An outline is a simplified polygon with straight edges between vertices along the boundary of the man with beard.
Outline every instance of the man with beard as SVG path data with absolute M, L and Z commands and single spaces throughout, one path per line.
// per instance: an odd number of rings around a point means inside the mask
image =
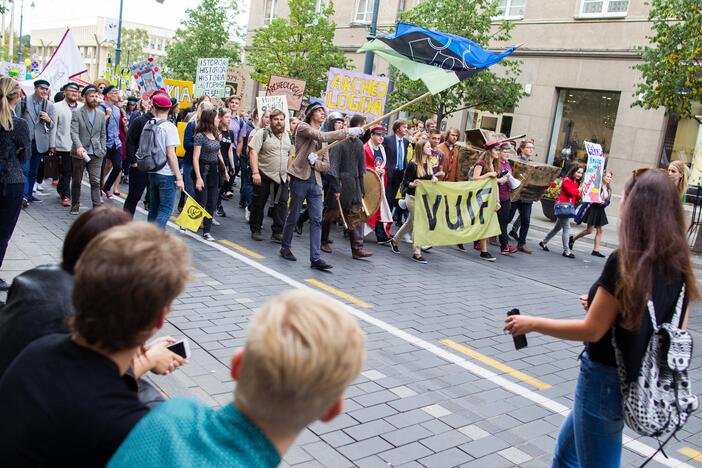
M 259 241 L 263 240 L 261 233 L 265 205 L 269 197 L 272 188 L 274 196 L 273 222 L 271 240 L 280 243 L 287 210 L 288 191 L 287 180 L 287 163 L 292 150 L 292 145 L 289 134 L 285 129 L 285 112 L 275 108 L 271 113 L 269 126 L 256 133 L 249 147 L 249 154 L 253 185 L 253 201 L 249 221 L 252 239 Z
M 365 160 L 363 143 L 358 139 L 350 139 L 330 151 L 330 191 L 335 209 L 328 209 L 324 217 L 322 227 L 322 239 L 327 241 L 332 222 L 339 216 L 339 204 L 348 227 L 353 259 L 360 259 L 372 256 L 372 253 L 363 250 L 363 227 L 364 223 L 361 200 L 364 194 L 364 177 L 366 164 Z M 350 128 L 359 128 L 363 126 L 366 119 L 360 115 L 356 115 L 350 119 Z
M 57 187 L 57 191 L 64 207 L 71 207 L 70 195 L 71 187 L 71 178 L 72 170 L 71 151 L 73 143 L 71 137 L 71 124 L 73 111 L 78 108 L 78 103 L 79 87 L 76 83 L 70 82 L 63 87 L 64 99 L 54 105 L 56 120 L 55 125 L 51 128 L 49 136 L 49 153 L 56 153 L 60 159 L 61 163 L 61 173 Z

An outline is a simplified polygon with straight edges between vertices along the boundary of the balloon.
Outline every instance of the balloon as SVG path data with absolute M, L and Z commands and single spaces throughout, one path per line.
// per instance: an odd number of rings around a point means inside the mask
M 28 67 L 32 66 L 31 65 L 31 60 L 27 58 L 27 59 L 24 60 L 24 64 Z

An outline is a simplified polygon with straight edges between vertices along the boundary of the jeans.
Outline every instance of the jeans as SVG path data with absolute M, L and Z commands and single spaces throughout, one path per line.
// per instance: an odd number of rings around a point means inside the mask
M 499 237 L 499 240 L 501 249 L 505 249 L 509 242 L 508 229 L 508 225 L 510 220 L 511 208 L 511 202 L 509 199 L 504 201 L 500 201 L 500 208 L 497 212 L 498 219 L 501 230 Z
M 290 249 L 292 241 L 294 229 L 300 215 L 300 210 L 304 200 L 307 200 L 310 223 L 310 261 L 315 262 L 321 259 L 321 251 L 320 253 L 321 239 L 322 209 L 322 189 L 312 178 L 312 181 L 304 181 L 295 177 L 289 176 L 290 203 L 288 214 L 283 231 L 282 248 Z
M 175 176 L 149 173 L 150 195 L 149 210 L 147 219 L 151 222 L 156 222 L 160 227 L 165 229 L 173 210 L 175 202 L 176 187 L 175 184 Z
M 253 185 L 253 201 L 250 214 L 250 228 L 252 232 L 261 232 L 265 206 L 272 188 L 274 199 L 273 221 L 272 230 L 273 233 L 281 233 L 285 222 L 287 212 L 288 190 L 287 183 L 278 184 L 261 172 L 261 185 Z
M 61 172 L 58 185 L 57 186 L 57 192 L 61 198 L 70 198 L 72 168 L 72 159 L 70 151 L 57 151 L 56 154 L 60 157 L 61 163 Z
M 117 148 L 109 148 L 107 150 L 105 158 L 103 158 L 103 170 L 108 159 L 112 162 L 112 166 L 111 170 L 109 174 L 105 180 L 103 187 L 102 187 L 104 191 L 111 191 L 112 187 L 117 179 L 122 169 L 122 164 L 121 149 Z
M 2 265 L 7 248 L 16 225 L 22 206 L 22 201 L 24 189 L 24 182 L 9 184 L 0 184 L 0 268 Z
M 246 207 L 251 207 L 253 200 L 253 190 L 252 175 L 249 163 L 248 156 L 242 156 L 240 159 L 240 172 L 241 176 L 240 199 L 239 206 L 243 208 Z
M 570 226 L 570 218 L 560 217 L 556 219 L 556 223 L 553 229 L 548 233 L 543 241 L 543 244 L 547 244 L 558 232 L 558 231 L 562 230 L 562 239 L 563 251 L 567 253 L 570 252 L 569 244 Z
M 560 430 L 552 463 L 552 468 L 614 468 L 620 466 L 622 447 L 622 434 L 624 425 L 621 406 L 621 398 L 617 368 L 591 361 L 585 352 L 581 358 L 581 364 L 576 386 L 573 407 Z
M 136 211 L 137 205 L 149 183 L 149 174 L 142 171 L 135 167 L 130 167 L 130 174 L 129 189 L 123 208 L 124 211 L 130 213 L 133 217 Z
M 32 153 L 28 166 L 27 164 L 23 165 L 23 171 L 25 175 L 24 197 L 28 199 L 32 194 L 37 177 L 39 166 L 45 154 L 46 153 L 40 153 L 37 149 L 35 140 L 32 140 Z
M 185 190 L 191 197 L 195 197 L 195 186 L 193 176 L 193 164 L 192 160 L 187 160 L 183 159 L 182 168 L 182 173 L 184 184 Z
M 206 163 L 201 161 L 199 165 L 200 169 L 200 174 L 204 183 L 202 190 L 195 190 L 194 199 L 212 216 L 214 216 L 219 192 L 219 175 L 217 163 Z M 205 217 L 203 221 L 203 233 L 211 232 L 212 218 Z
M 413 228 L 414 208 L 415 200 L 415 196 L 407 194 L 405 197 L 406 204 L 409 215 L 407 219 L 393 237 L 396 241 L 402 239 L 402 236 L 411 232 Z M 421 250 L 420 246 L 414 245 L 413 250 L 414 255 L 419 256 L 421 255 Z
M 530 220 L 533 202 L 524 202 L 518 201 L 511 204 L 510 221 L 514 218 L 514 214 L 519 210 L 519 216 L 512 226 L 511 231 L 518 234 L 518 246 L 525 246 L 530 225 Z

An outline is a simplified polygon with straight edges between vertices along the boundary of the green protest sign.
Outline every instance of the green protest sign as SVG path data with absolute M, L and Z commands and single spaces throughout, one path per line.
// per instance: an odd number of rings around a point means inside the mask
M 414 207 L 413 240 L 415 245 L 430 246 L 453 245 L 470 242 L 499 235 L 500 228 L 496 212 L 497 196 L 497 184 L 494 178 L 465 182 L 444 182 L 434 183 L 424 180 L 417 186 Z

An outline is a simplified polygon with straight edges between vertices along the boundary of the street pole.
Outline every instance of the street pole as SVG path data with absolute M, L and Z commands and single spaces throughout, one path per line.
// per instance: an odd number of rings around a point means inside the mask
M 379 10 L 379 6 L 380 0 L 374 0 L 372 19 L 369 30 L 369 39 L 375 39 L 377 28 L 377 23 Z M 364 68 L 364 74 L 372 74 L 373 68 L 374 56 L 374 52 L 366 52 Z
M 9 27 L 9 41 L 8 47 L 9 53 L 9 57 L 14 57 L 14 26 L 15 10 L 16 2 L 17 1 L 13 0 L 11 9 Z
M 23 10 L 24 0 L 21 1 L 20 10 L 20 25 L 19 27 L 18 46 L 17 54 L 18 58 L 18 63 L 22 63 L 22 44 L 21 39 L 22 41 L 23 19 Z
M 119 12 L 118 23 L 117 42 L 115 52 L 115 67 L 120 66 L 121 52 L 121 32 L 122 26 L 123 4 L 123 0 L 120 0 L 120 7 Z

